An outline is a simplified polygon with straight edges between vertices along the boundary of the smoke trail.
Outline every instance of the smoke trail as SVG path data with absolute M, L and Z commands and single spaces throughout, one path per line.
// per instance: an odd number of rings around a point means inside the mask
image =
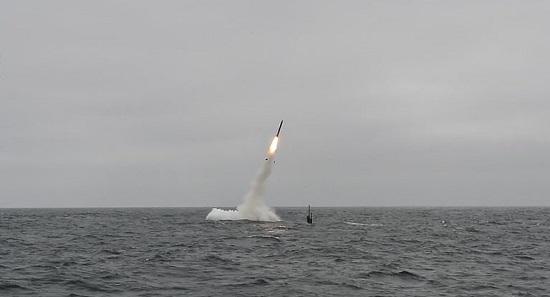
M 268 152 L 268 157 L 262 166 L 252 183 L 249 191 L 245 197 L 243 203 L 238 206 L 236 210 L 226 210 L 215 208 L 207 215 L 206 220 L 239 220 L 268 221 L 280 221 L 280 218 L 276 215 L 274 211 L 265 204 L 263 196 L 265 192 L 266 182 L 271 173 L 273 164 L 272 160 L 274 156 L 275 150 Z
M 265 192 L 267 178 L 270 176 L 273 164 L 270 157 L 263 165 L 252 184 L 250 189 L 244 200 L 244 203 L 238 206 L 237 208 L 242 218 L 251 220 L 268 221 L 279 221 L 280 219 L 274 212 L 274 211 L 265 205 L 263 197 Z

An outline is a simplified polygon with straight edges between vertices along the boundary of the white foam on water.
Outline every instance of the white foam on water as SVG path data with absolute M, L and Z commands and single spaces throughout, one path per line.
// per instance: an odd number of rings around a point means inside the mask
M 274 211 L 265 204 L 264 199 L 264 195 L 266 186 L 266 182 L 271 173 L 273 164 L 273 155 L 270 155 L 264 163 L 252 183 L 248 194 L 246 195 L 242 204 L 238 206 L 236 210 L 225 210 L 217 208 L 213 208 L 210 213 L 206 216 L 206 220 L 241 220 L 264 221 L 279 221 L 281 220 Z
M 349 222 L 345 221 L 344 223 L 350 225 L 360 226 L 364 226 L 379 227 L 384 225 L 382 224 L 373 223 L 369 224 L 363 223 Z
M 343 222 L 346 224 L 350 225 L 363 226 L 367 226 L 367 224 L 360 223 L 350 222 Z

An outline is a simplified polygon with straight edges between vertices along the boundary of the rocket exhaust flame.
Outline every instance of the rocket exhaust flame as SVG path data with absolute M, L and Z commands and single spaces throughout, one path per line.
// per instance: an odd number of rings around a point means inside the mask
M 268 153 L 270 157 L 274 155 L 277 149 L 278 143 L 278 139 L 280 139 L 276 136 L 275 136 L 269 148 Z

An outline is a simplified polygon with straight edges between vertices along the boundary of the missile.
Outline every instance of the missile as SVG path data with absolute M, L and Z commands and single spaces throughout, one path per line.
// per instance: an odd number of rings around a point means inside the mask
M 276 134 L 276 137 L 278 137 L 281 129 L 282 128 L 283 120 L 281 120 L 278 130 Z

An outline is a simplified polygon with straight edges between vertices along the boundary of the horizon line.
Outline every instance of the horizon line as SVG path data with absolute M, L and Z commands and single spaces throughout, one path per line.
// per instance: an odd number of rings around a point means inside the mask
M 312 205 L 311 208 L 550 208 L 550 205 L 503 205 L 499 206 L 495 205 L 419 205 L 373 205 L 369 206 L 361 205 L 348 205 L 336 206 L 324 205 L 316 206 Z M 234 206 L 56 206 L 48 206 L 46 207 L 42 206 L 36 207 L 25 206 L 21 207 L 0 207 L 0 210 L 5 209 L 136 209 L 159 208 L 212 208 L 235 209 L 237 208 Z M 301 206 L 271 206 L 271 208 L 301 208 L 308 207 L 308 205 Z

